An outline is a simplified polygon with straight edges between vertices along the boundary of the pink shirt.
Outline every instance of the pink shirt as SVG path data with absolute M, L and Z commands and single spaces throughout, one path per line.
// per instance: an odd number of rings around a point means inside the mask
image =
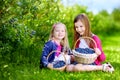
M 106 57 L 102 49 L 101 42 L 99 38 L 97 37 L 99 36 L 93 35 L 93 37 L 92 37 L 96 43 L 97 44 L 97 48 L 99 48 L 101 52 L 101 56 L 100 54 L 95 61 L 96 66 L 97 65 L 101 65 L 102 62 L 105 61 Z M 76 47 L 78 47 L 80 43 L 80 41 L 78 41 L 76 45 Z
M 57 44 L 57 51 L 60 51 L 61 53 L 62 46 L 60 45 L 55 42 L 55 44 Z M 57 53 L 54 55 L 58 57 L 60 53 L 59 52 L 55 52 Z

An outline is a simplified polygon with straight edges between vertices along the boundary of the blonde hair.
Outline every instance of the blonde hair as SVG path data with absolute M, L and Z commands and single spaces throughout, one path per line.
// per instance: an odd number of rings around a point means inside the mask
M 74 20 L 74 44 L 75 42 L 81 35 L 76 31 L 75 27 L 75 23 L 80 20 L 85 26 L 85 34 L 84 32 L 83 36 L 92 37 L 92 33 L 90 27 L 90 22 L 86 14 L 82 13 L 82 14 L 77 15 Z
M 65 48 L 69 48 L 69 44 L 68 40 L 67 29 L 65 25 L 65 24 L 58 22 L 60 23 L 55 23 L 52 27 L 49 38 L 49 40 L 53 40 L 54 35 L 53 35 L 55 27 L 58 25 L 64 26 L 65 32 L 65 36 L 62 40 L 60 44 Z

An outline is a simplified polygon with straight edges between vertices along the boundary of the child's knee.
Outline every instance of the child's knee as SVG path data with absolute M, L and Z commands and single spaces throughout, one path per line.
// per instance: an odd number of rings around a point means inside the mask
M 66 71 L 70 72 L 74 71 L 74 65 L 69 65 L 66 67 Z
M 74 71 L 83 71 L 83 67 L 82 64 L 78 64 L 74 66 Z

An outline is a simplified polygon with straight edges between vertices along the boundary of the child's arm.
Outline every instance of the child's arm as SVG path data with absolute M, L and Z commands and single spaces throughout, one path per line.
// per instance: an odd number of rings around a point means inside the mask
M 51 52 L 52 44 L 50 42 L 46 42 L 48 43 L 45 43 L 42 53 L 42 59 L 41 60 L 44 67 L 47 67 L 49 62 L 48 63 L 47 57 L 50 52 Z
M 93 37 L 93 38 L 95 41 L 97 45 L 97 47 L 101 52 L 102 53 L 98 56 L 97 60 L 100 62 L 103 62 L 106 58 L 106 57 L 103 51 L 102 50 L 101 42 L 99 38 L 96 36 Z
M 99 48 L 94 48 L 95 52 L 98 56 L 101 55 L 101 52 Z

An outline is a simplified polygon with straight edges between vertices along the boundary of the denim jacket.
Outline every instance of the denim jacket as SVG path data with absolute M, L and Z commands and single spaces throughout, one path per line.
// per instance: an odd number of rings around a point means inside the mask
M 42 55 L 40 61 L 40 68 L 44 67 L 48 67 L 47 66 L 49 62 L 53 62 L 53 61 L 55 57 L 55 52 L 49 56 L 49 59 L 47 61 L 47 57 L 50 52 L 54 50 L 57 50 L 57 43 L 56 45 L 53 41 L 52 43 L 52 40 L 48 40 L 50 41 L 46 42 L 42 51 Z

